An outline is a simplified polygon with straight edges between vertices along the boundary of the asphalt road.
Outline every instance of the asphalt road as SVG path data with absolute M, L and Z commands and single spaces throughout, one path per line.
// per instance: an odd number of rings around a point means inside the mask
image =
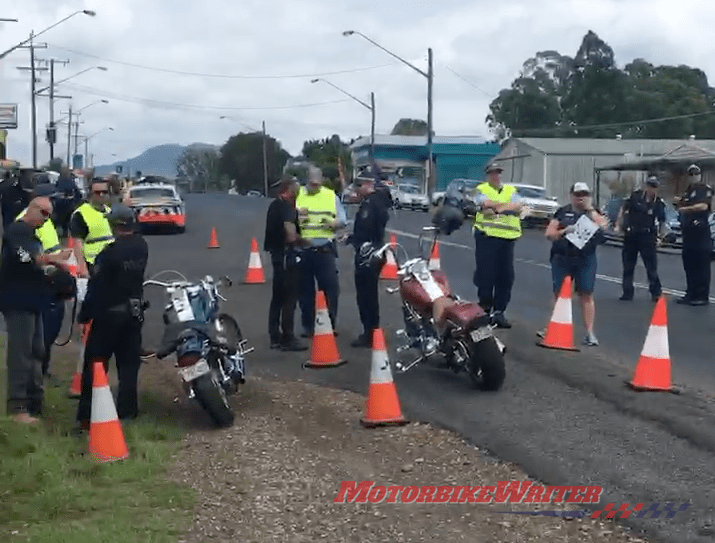
M 715 388 L 715 376 L 708 354 L 713 325 L 710 307 L 696 308 L 668 305 L 674 381 L 685 386 L 682 394 L 632 392 L 623 384 L 632 374 L 649 325 L 653 305 L 643 288 L 632 303 L 618 302 L 619 251 L 610 247 L 601 247 L 597 291 L 597 331 L 602 346 L 575 353 L 548 351 L 535 346 L 535 332 L 547 323 L 551 310 L 551 283 L 548 262 L 548 245 L 539 232 L 528 232 L 517 245 L 517 280 L 509 313 L 515 328 L 498 332 L 508 349 L 506 383 L 498 393 L 481 393 L 471 389 L 467 377 L 427 366 L 394 376 L 405 415 L 412 420 L 428 421 L 453 430 L 501 459 L 519 464 L 532 476 L 553 485 L 603 485 L 605 501 L 619 503 L 691 503 L 690 508 L 671 519 L 627 519 L 654 540 L 682 543 L 713 540 L 708 527 L 715 517 L 715 413 L 710 394 Z M 252 236 L 262 243 L 267 199 L 219 195 L 189 195 L 186 234 L 147 236 L 150 246 L 150 273 L 173 268 L 194 279 L 208 273 L 218 277 L 226 273 L 240 283 L 246 271 Z M 288 379 L 298 379 L 366 394 L 369 382 L 370 351 L 350 349 L 349 342 L 360 332 L 351 271 L 352 251 L 342 246 L 340 261 L 341 294 L 337 328 L 339 349 L 349 364 L 329 370 L 301 369 L 308 353 L 281 353 L 268 350 L 267 309 L 270 298 L 270 265 L 262 252 L 267 281 L 265 285 L 237 285 L 222 292 L 229 300 L 223 307 L 236 317 L 255 350 L 247 362 L 248 371 Z M 441 261 L 453 287 L 463 297 L 474 299 L 472 242 L 466 227 L 441 246 Z M 394 214 L 389 227 L 401 233 L 397 240 L 413 253 L 420 226 L 430 220 L 426 213 L 405 211 Z M 402 327 L 398 299 L 382 291 L 381 313 L 391 359 L 395 361 L 396 330 Z M 682 289 L 683 275 L 678 256 L 660 256 L 663 284 L 673 290 Z M 146 345 L 155 346 L 161 330 L 159 289 L 149 292 L 153 304 L 145 328 Z M 217 228 L 220 249 L 207 249 L 212 226 Z M 353 431 L 365 431 L 356 420 Z

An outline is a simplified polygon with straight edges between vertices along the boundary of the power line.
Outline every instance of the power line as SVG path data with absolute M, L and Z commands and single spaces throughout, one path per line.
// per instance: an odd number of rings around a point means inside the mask
M 452 68 L 445 64 L 441 64 L 456 76 L 486 96 L 491 98 L 493 96 L 483 90 L 473 83 L 452 69 Z
M 186 104 L 162 101 L 145 98 L 123 95 L 75 84 L 65 84 L 65 87 L 78 90 L 106 98 L 110 98 L 121 101 L 138 103 L 148 105 L 164 106 L 168 108 L 178 109 L 183 108 L 187 109 L 206 110 L 224 111 L 255 110 L 270 110 L 293 109 L 312 107 L 345 102 L 350 101 L 347 99 L 342 99 L 324 102 L 279 106 L 247 107 L 235 107 Z
M 183 75 L 212 78 L 233 79 L 281 79 L 304 78 L 317 77 L 350 73 L 354 73 L 392 66 L 394 63 L 385 64 L 381 65 L 337 71 L 313 74 L 272 75 L 261 76 L 249 75 L 214 74 L 176 70 L 165 68 L 154 67 L 121 61 L 113 60 L 63 47 L 52 45 L 53 48 L 73 53 L 82 56 L 120 65 L 153 71 Z

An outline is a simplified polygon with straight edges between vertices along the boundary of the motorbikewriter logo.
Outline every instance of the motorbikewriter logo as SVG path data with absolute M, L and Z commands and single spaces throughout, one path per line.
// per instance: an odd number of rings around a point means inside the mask
M 460 486 L 376 486 L 374 481 L 343 481 L 333 503 L 455 503 L 459 504 L 470 503 L 593 503 L 599 503 L 604 488 L 600 486 L 547 486 L 535 485 L 529 481 L 502 481 L 494 485 Z M 608 503 L 603 509 L 592 511 L 579 510 L 565 511 L 500 511 L 500 513 L 513 514 L 596 519 L 626 518 L 635 512 L 634 518 L 644 518 L 650 513 L 650 519 L 659 518 L 661 514 L 666 513 L 665 518 L 673 518 L 677 512 L 686 510 L 690 504 L 684 503 L 676 510 L 674 504 L 668 503 L 661 509 L 659 503 L 653 503 L 646 509 L 644 503 L 633 504 L 623 503 L 616 509 L 616 503 Z

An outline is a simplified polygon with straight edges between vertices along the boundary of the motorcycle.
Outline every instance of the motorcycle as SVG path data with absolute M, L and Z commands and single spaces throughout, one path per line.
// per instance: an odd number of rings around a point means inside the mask
M 253 351 L 247 344 L 235 319 L 228 314 L 220 312 L 219 300 L 226 301 L 219 291 L 219 287 L 233 285 L 228 276 L 216 281 L 209 275 L 196 282 L 191 282 L 176 272 L 183 280 L 167 282 L 158 281 L 154 277 L 144 282 L 145 286 L 154 285 L 164 288 L 166 301 L 163 313 L 163 319 L 165 326 L 161 344 L 156 356 L 160 360 L 175 352 L 176 364 L 184 389 L 189 399 L 196 399 L 218 427 L 232 426 L 235 416 L 228 400 L 228 396 L 238 391 L 239 384 L 245 383 L 245 355 Z
M 398 293 L 401 300 L 405 328 L 397 332 L 398 336 L 405 338 L 406 343 L 397 349 L 398 354 L 413 348 L 420 351 L 420 356 L 406 366 L 399 362 L 394 365 L 402 374 L 421 362 L 440 355 L 444 360 L 444 366 L 457 373 L 466 372 L 474 386 L 483 390 L 495 391 L 500 389 L 505 379 L 504 346 L 493 333 L 494 328 L 489 315 L 477 303 L 466 301 L 451 292 L 447 277 L 442 271 L 429 269 L 429 259 L 441 228 L 427 225 L 422 231 L 434 233 L 429 252 L 423 250 L 424 236 L 420 236 L 419 243 L 421 253 L 420 257 L 410 259 L 403 247 L 398 244 L 408 258 L 400 265 L 396 254 L 399 286 L 386 289 L 391 294 Z M 393 247 L 388 243 L 374 252 L 374 259 L 384 259 L 385 252 Z

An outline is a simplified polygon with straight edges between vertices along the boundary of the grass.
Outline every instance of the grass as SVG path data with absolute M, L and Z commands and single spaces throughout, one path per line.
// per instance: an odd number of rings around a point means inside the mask
M 177 450 L 183 432 L 156 399 L 145 393 L 140 400 L 141 408 L 152 415 L 143 415 L 123 428 L 130 455 L 128 459 L 100 464 L 87 455 L 87 438 L 72 436 L 77 400 L 66 398 L 66 379 L 57 387 L 45 386 L 44 424 L 35 426 L 22 425 L 6 419 L 0 420 L 0 542 L 31 541 L 35 543 L 75 543 L 79 541 L 97 543 L 133 542 L 154 543 L 175 542 L 187 529 L 194 496 L 191 490 L 168 481 L 166 476 L 172 454 Z M 52 366 L 58 375 L 70 375 L 76 362 L 76 352 L 69 348 L 54 348 Z

